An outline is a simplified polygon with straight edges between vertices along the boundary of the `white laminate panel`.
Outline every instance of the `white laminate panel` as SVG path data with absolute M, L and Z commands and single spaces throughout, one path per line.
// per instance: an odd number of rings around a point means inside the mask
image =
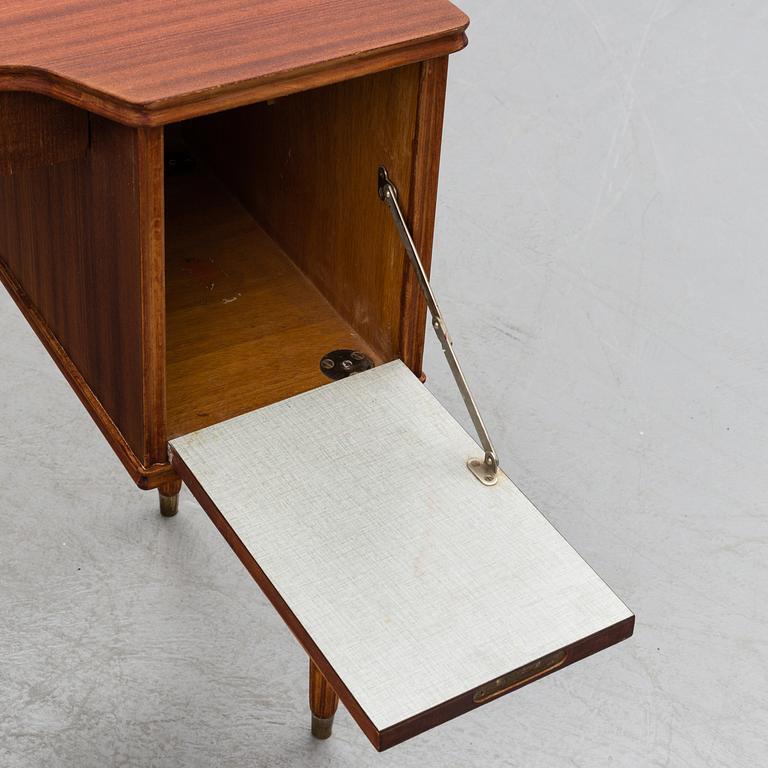
M 171 443 L 377 728 L 382 730 L 541 657 L 628 618 L 632 614 L 505 475 L 493 489 L 481 485 L 464 466 L 468 457 L 482 454 L 478 446 L 402 363 L 398 361 L 177 439 Z

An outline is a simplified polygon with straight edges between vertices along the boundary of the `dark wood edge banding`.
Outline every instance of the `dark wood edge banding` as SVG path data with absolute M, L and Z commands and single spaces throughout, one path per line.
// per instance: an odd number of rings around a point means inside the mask
M 166 392 L 166 315 L 165 270 L 164 181 L 164 128 L 141 128 L 136 130 L 136 168 L 140 226 L 141 304 L 142 390 L 143 410 L 144 455 L 150 463 L 161 463 L 167 461 Z
M 147 490 L 156 488 L 175 477 L 172 467 L 167 462 L 144 466 L 135 454 L 67 353 L 32 303 L 29 297 L 13 276 L 4 261 L 0 258 L 0 279 L 26 319 L 101 431 L 131 477 L 140 488 Z
M 381 750 L 379 732 L 317 646 L 254 558 L 183 460 L 173 449 L 169 448 L 172 465 L 204 510 L 291 631 L 344 704 L 347 709 L 376 749 Z
M 422 62 L 417 112 L 417 133 L 415 140 L 407 216 L 413 228 L 414 240 L 428 275 L 431 265 L 437 201 L 437 196 L 449 58 L 446 56 Z M 409 260 L 403 251 L 404 274 L 402 299 L 403 309 L 403 321 L 400 343 L 401 357 L 411 370 L 419 377 L 423 375 L 422 371 L 427 305 Z
M 437 726 L 479 707 L 501 699 L 507 695 L 589 656 L 607 648 L 630 637 L 634 630 L 635 617 L 631 616 L 624 620 L 577 642 L 553 652 L 565 654 L 562 663 L 551 665 L 540 673 L 526 678 L 496 695 L 479 701 L 475 701 L 476 692 L 492 684 L 492 680 L 487 682 L 437 706 L 382 731 L 380 737 L 382 751 L 390 748 L 418 734 Z M 513 674 L 513 670 L 506 674 Z
M 0 65 L 0 91 L 30 91 L 53 97 L 126 125 L 137 127 L 159 126 L 287 95 L 293 93 L 457 52 L 467 45 L 465 26 L 433 38 L 422 38 L 360 54 L 330 60 L 305 67 L 198 91 L 176 95 L 147 103 L 132 102 L 43 68 L 27 65 Z

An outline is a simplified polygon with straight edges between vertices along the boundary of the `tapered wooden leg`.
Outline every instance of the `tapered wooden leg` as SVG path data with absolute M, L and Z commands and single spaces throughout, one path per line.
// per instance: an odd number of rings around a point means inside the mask
M 331 736 L 334 717 L 339 703 L 339 698 L 333 689 L 311 659 L 309 665 L 309 699 L 312 716 L 312 723 L 311 730 L 314 737 L 320 739 L 327 739 Z
M 178 501 L 182 483 L 181 479 L 174 479 L 162 485 L 158 488 L 159 494 L 161 515 L 165 517 L 172 517 L 176 515 L 178 510 Z

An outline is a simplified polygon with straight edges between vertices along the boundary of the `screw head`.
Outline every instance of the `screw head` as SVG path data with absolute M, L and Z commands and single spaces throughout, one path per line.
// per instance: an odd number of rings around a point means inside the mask
M 319 367 L 322 373 L 330 379 L 336 381 L 361 372 L 366 371 L 374 367 L 374 363 L 362 351 L 350 349 L 339 349 L 328 352 L 321 357 Z

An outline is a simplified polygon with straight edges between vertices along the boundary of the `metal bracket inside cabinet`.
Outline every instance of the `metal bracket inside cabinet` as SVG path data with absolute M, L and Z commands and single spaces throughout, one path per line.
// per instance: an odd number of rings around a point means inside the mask
M 447 361 L 476 430 L 485 454 L 483 458 L 470 458 L 467 463 L 467 467 L 484 485 L 491 486 L 498 482 L 499 466 L 498 458 L 488 433 L 454 351 L 451 339 L 411 233 L 406 223 L 398 201 L 397 189 L 389 177 L 387 169 L 383 166 L 378 169 L 378 188 L 379 196 L 390 208 L 397 230 L 417 276 L 420 287 L 426 299 L 432 319 L 431 324 L 440 342 Z

